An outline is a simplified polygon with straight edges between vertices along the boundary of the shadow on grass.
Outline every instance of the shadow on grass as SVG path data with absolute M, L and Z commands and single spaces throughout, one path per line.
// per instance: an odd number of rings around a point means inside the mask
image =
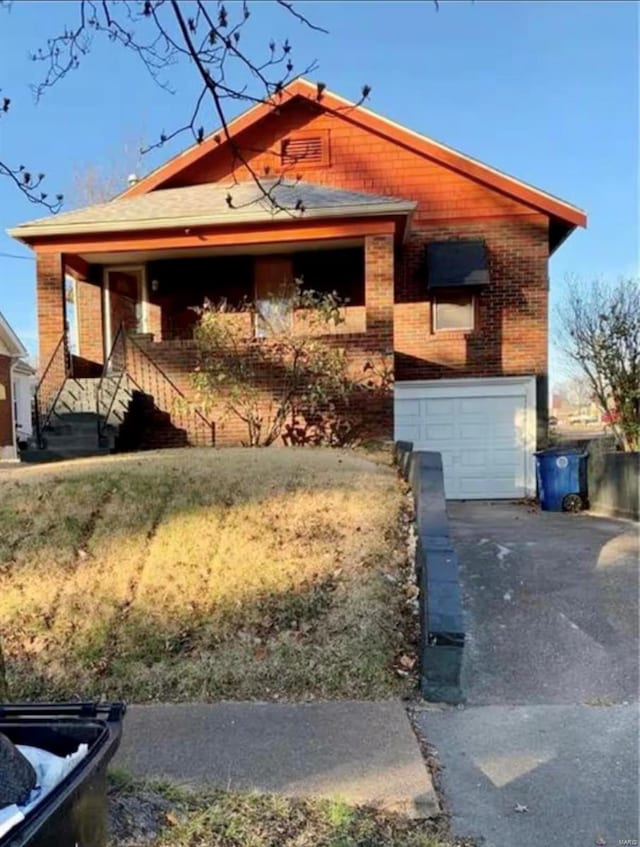
M 28 699 L 109 696 L 140 700 L 323 695 L 370 696 L 396 694 L 402 686 L 391 667 L 397 653 L 410 649 L 407 618 L 402 596 L 382 577 L 381 568 L 390 569 L 402 543 L 397 531 L 398 498 L 376 527 L 365 519 L 354 527 L 348 508 L 362 513 L 363 474 L 341 469 L 338 457 L 330 479 L 317 470 L 294 466 L 283 480 L 251 475 L 251 451 L 247 467 L 223 481 L 173 468 L 171 472 L 92 474 L 27 486 L 15 486 L 1 508 L 8 521 L 0 553 L 0 613 L 12 697 Z M 382 499 L 396 484 L 382 469 L 365 466 L 381 485 L 368 487 Z

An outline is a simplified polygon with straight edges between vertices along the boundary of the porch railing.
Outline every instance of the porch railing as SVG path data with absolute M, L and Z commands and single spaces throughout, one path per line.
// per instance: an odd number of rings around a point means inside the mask
M 122 389 L 127 388 L 129 394 L 138 391 L 153 398 L 156 408 L 169 414 L 172 426 L 184 430 L 191 446 L 211 446 L 214 442 L 214 424 L 190 404 L 185 394 L 142 346 L 121 324 L 117 332 L 110 352 L 105 364 L 96 394 L 96 406 L 98 425 L 98 435 L 100 443 L 105 443 L 112 412 Z
M 36 442 L 39 448 L 46 448 L 45 430 L 49 425 L 57 403 L 71 370 L 71 364 L 66 331 L 60 337 L 38 382 L 34 397 L 34 421 L 36 436 Z
M 118 328 L 108 355 L 105 361 L 102 373 L 96 391 L 96 409 L 98 444 L 105 444 L 107 437 L 107 428 L 115 404 L 126 376 L 126 332 L 122 323 Z

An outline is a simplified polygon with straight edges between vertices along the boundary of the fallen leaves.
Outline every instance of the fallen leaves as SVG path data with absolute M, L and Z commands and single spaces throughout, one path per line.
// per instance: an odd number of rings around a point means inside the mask
M 414 654 L 405 654 L 400 655 L 396 660 L 394 668 L 397 675 L 401 677 L 408 677 L 417 665 L 417 658 Z

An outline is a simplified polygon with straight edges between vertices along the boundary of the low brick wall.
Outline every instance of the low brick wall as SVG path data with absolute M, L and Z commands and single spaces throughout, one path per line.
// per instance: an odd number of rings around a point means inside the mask
M 154 341 L 152 336 L 138 337 L 138 343 L 147 354 L 180 389 L 189 399 L 195 399 L 192 376 L 198 361 L 198 348 L 196 342 L 189 340 Z M 349 411 L 357 425 L 358 435 L 364 439 L 388 438 L 393 428 L 393 398 L 391 386 L 384 390 L 364 392 L 358 402 Z M 346 349 L 351 376 L 361 380 L 366 373 L 365 364 L 371 360 L 377 365 L 380 355 L 366 334 L 347 334 L 326 339 L 326 343 Z M 215 425 L 215 445 L 219 447 L 234 446 L 246 442 L 248 435 L 246 424 L 237 417 L 224 411 L 224 402 L 221 391 L 220 402 L 212 404 L 206 415 Z M 284 376 L 266 372 L 259 386 L 266 417 L 273 405 L 273 391 Z M 373 374 L 370 379 L 377 383 L 379 378 Z
M 457 703 L 462 701 L 461 676 L 465 636 L 458 560 L 450 535 L 445 499 L 441 455 L 435 452 L 414 452 L 410 442 L 396 442 L 395 457 L 400 473 L 411 486 L 413 492 L 417 540 L 416 551 L 416 574 L 420 591 L 420 641 L 419 648 L 420 670 L 420 689 L 424 698 L 431 701 Z

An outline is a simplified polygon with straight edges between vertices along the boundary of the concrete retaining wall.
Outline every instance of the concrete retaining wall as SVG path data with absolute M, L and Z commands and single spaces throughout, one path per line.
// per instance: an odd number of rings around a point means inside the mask
M 419 647 L 420 669 L 420 689 L 424 698 L 432 701 L 458 703 L 462 698 L 460 678 L 465 637 L 458 560 L 451 540 L 445 500 L 441 454 L 434 452 L 414 452 L 410 442 L 396 442 L 395 459 L 401 474 L 411 485 L 414 499 L 417 541 L 415 566 L 420 592 L 420 642 Z

